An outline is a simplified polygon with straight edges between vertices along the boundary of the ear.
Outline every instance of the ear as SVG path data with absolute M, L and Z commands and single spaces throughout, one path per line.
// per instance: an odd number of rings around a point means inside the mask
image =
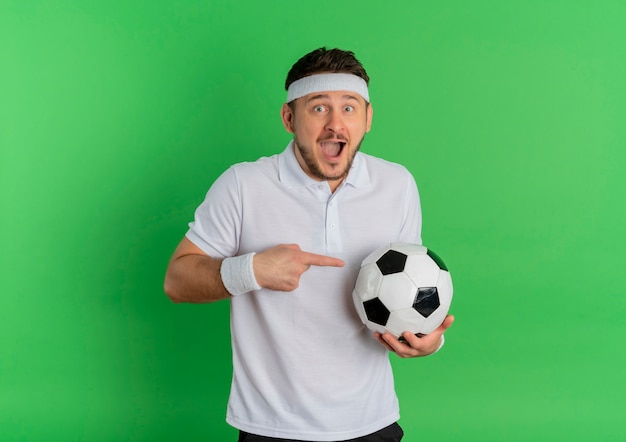
M 291 107 L 286 103 L 284 103 L 281 109 L 281 116 L 282 122 L 287 132 L 292 133 L 294 132 L 293 127 L 293 122 L 294 116 Z
M 372 122 L 373 114 L 373 108 L 371 103 L 369 103 L 366 110 L 366 129 L 365 131 L 366 133 L 370 131 Z

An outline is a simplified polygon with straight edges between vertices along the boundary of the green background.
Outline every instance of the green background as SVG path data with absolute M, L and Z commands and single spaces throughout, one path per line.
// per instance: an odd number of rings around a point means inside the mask
M 626 118 L 626 3 L 619 1 L 313 1 L 42 1 L 0 1 L 0 439 L 4 441 L 234 441 L 237 433 L 223 422 L 231 371 L 227 302 L 205 305 L 173 305 L 161 291 L 165 265 L 210 184 L 229 164 L 281 151 L 289 139 L 279 120 L 285 74 L 299 56 L 322 45 L 354 50 L 369 71 L 375 118 L 363 151 L 405 164 L 413 172 L 421 192 L 424 216 L 423 240 L 448 262 L 456 288 L 452 310 L 457 318 L 441 354 L 417 361 L 393 358 L 407 441 L 626 441 L 623 419 L 626 407 L 624 375 L 626 323 L 624 293 Z

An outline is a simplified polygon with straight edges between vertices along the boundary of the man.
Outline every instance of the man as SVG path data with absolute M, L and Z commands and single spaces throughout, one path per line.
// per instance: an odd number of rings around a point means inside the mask
M 208 302 L 230 298 L 233 359 L 233 377 L 226 421 L 240 430 L 240 441 L 400 441 L 403 432 L 397 424 L 399 410 L 388 354 L 390 350 L 402 357 L 426 356 L 437 351 L 443 343 L 443 333 L 454 321 L 450 315 L 436 331 L 422 338 L 406 332 L 403 343 L 390 334 L 371 334 L 359 320 L 350 298 L 361 260 L 376 248 L 391 242 L 421 242 L 421 215 L 418 192 L 412 175 L 403 167 L 359 152 L 361 142 L 371 127 L 373 112 L 369 97 L 367 72 L 351 51 L 320 48 L 302 57 L 293 66 L 286 79 L 287 99 L 281 110 L 282 123 L 293 139 L 281 154 L 232 166 L 213 184 L 171 260 L 165 277 L 165 291 L 174 302 Z

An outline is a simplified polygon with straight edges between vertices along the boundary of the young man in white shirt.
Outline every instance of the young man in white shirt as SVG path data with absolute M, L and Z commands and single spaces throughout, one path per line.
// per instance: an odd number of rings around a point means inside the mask
M 362 259 L 379 246 L 394 242 L 421 243 L 421 213 L 415 181 L 405 167 L 359 152 L 361 142 L 371 127 L 373 114 L 366 71 L 350 51 L 320 48 L 304 56 L 293 65 L 286 79 L 287 100 L 281 111 L 282 123 L 293 139 L 282 153 L 250 163 L 234 164 L 213 184 L 171 260 L 166 274 L 165 291 L 174 302 L 209 302 L 230 298 L 233 359 L 233 377 L 226 421 L 240 430 L 240 441 L 400 441 L 403 433 L 397 423 L 399 411 L 388 354 L 390 350 L 405 358 L 430 355 L 442 347 L 443 334 L 455 319 L 449 315 L 437 330 L 423 338 L 405 332 L 403 343 L 390 334 L 372 334 L 362 325 L 352 305 L 351 293 Z

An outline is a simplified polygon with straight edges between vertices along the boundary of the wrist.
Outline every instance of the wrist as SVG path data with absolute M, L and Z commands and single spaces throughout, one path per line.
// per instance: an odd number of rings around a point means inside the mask
M 254 252 L 243 255 L 226 258 L 222 261 L 220 268 L 220 273 L 225 289 L 233 296 L 237 296 L 241 294 L 256 290 L 260 290 L 261 288 L 256 279 L 254 273 L 253 262 Z

